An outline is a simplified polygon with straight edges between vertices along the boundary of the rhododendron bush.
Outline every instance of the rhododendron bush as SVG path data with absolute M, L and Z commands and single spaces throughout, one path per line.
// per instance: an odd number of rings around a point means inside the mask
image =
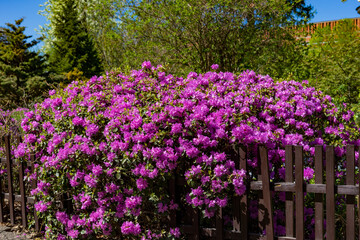
M 150 62 L 144 62 L 141 70 L 133 70 L 130 74 L 112 73 L 83 82 L 73 82 L 63 90 L 50 92 L 50 97 L 26 114 L 21 126 L 25 132 L 24 142 L 19 145 L 15 153 L 16 157 L 26 160 L 31 152 L 35 152 L 38 160 L 36 171 L 30 178 L 38 177 L 38 187 L 31 192 L 39 199 L 35 206 L 45 224 L 46 237 L 50 239 L 81 238 L 99 237 L 112 239 L 122 236 L 126 239 L 181 238 L 180 229 L 167 227 L 169 211 L 179 207 L 177 202 L 170 198 L 167 181 L 176 174 L 184 176 L 189 190 L 182 198 L 185 203 L 201 210 L 204 217 L 211 218 L 217 208 L 227 206 L 234 195 L 241 195 L 245 192 L 244 178 L 246 174 L 244 170 L 236 169 L 229 152 L 233 145 L 244 145 L 254 148 L 261 144 L 268 148 L 272 179 L 282 179 L 284 175 L 284 144 L 303 145 L 308 158 L 305 177 L 309 181 L 313 176 L 312 156 L 316 144 L 336 144 L 336 155 L 344 155 L 344 144 L 355 142 L 357 129 L 352 120 L 353 112 L 336 108 L 330 98 L 303 83 L 292 82 L 275 82 L 268 76 L 257 75 L 250 70 L 239 75 L 215 71 L 202 74 L 192 72 L 185 78 L 176 77 L 165 73 L 161 66 L 153 67 Z M 73 210 L 68 212 L 62 209 L 60 204 L 65 195 L 72 200 Z M 257 167 L 257 157 L 248 157 L 249 171 Z

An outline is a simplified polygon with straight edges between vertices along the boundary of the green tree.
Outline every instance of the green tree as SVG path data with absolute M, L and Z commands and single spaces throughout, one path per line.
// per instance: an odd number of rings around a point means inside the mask
M 1 108 L 11 108 L 31 102 L 41 95 L 43 91 L 47 88 L 46 78 L 47 74 L 45 70 L 46 67 L 44 63 L 45 61 L 44 57 L 38 53 L 31 50 L 31 48 L 38 44 L 40 40 L 33 40 L 29 42 L 26 40 L 32 37 L 24 34 L 25 27 L 20 26 L 24 19 L 15 20 L 15 24 L 6 23 L 7 27 L 1 27 L 0 30 L 0 102 Z
M 232 0 L 210 1 L 188 1 L 178 0 L 146 1 L 130 0 L 126 1 L 118 0 L 79 0 L 77 10 L 88 32 L 94 39 L 102 61 L 104 68 L 108 70 L 118 67 L 136 67 L 145 60 L 150 60 L 156 63 L 168 63 L 170 70 L 179 69 L 205 71 L 214 63 L 219 63 L 223 70 L 239 71 L 249 68 L 274 76 L 285 76 L 298 61 L 299 43 L 295 41 L 291 29 L 283 27 L 311 19 L 312 13 L 311 6 L 307 6 L 304 0 L 254 0 L 236 1 Z M 43 15 L 49 20 L 50 24 L 43 28 L 46 39 L 45 47 L 49 48 L 54 38 L 54 19 L 65 0 L 48 0 L 44 5 Z
M 77 5 L 75 0 L 62 0 L 57 11 L 53 12 L 52 25 L 53 27 L 52 32 L 53 36 L 52 47 L 48 49 L 50 69 L 59 74 L 63 74 L 71 71 L 76 68 L 83 72 L 86 77 L 88 78 L 101 72 L 101 63 L 93 42 L 85 26 L 81 21 L 77 9 Z
M 123 49 L 122 45 L 118 44 L 123 42 L 123 36 L 119 28 L 117 13 L 121 10 L 120 5 L 120 1 L 116 0 L 78 0 L 77 2 L 76 10 L 81 23 L 86 29 L 88 33 L 93 40 L 104 68 L 109 70 L 118 66 L 121 61 L 121 56 Z M 41 31 L 44 36 L 44 46 L 43 48 L 45 52 L 49 52 L 53 45 L 54 39 L 54 32 L 57 13 L 61 11 L 62 7 L 66 0 L 47 0 L 42 6 L 43 8 L 40 14 L 44 16 L 49 23 L 41 27 Z
M 307 62 L 309 70 L 309 80 L 312 85 L 320 89 L 334 98 L 337 103 L 345 102 L 351 104 L 355 104 L 359 103 L 360 77 L 360 58 L 359 60 L 360 51 L 359 47 L 360 43 L 359 29 L 353 24 L 352 20 L 348 19 L 339 22 L 332 31 L 329 27 L 316 30 L 311 39 L 309 53 L 307 56 Z
M 303 1 L 271 0 L 265 2 L 261 0 L 255 0 L 235 1 L 231 0 L 211 1 L 206 0 L 174 1 L 169 0 L 157 1 L 131 1 L 124 1 L 122 16 L 120 29 L 125 29 L 123 46 L 124 50 L 124 57 L 123 62 L 130 65 L 136 65 L 145 60 L 151 60 L 155 63 L 169 63 L 170 67 L 177 69 L 192 69 L 203 72 L 209 70 L 212 64 L 216 63 L 220 65 L 221 70 L 232 71 L 241 71 L 245 69 L 249 69 L 279 77 L 287 73 L 296 62 L 297 51 L 296 42 L 291 29 L 286 27 L 307 20 L 311 15 L 311 8 L 305 5 Z

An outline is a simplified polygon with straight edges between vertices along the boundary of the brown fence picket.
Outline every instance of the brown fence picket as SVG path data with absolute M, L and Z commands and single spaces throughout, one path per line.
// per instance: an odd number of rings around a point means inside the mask
M 296 239 L 299 240 L 303 240 L 304 238 L 304 188 L 303 161 L 304 163 L 303 154 L 303 147 L 301 146 L 295 146 L 295 184 L 296 192 L 295 196 L 296 204 Z
M 12 173 L 13 175 L 12 168 L 11 148 L 10 137 L 10 135 L 7 135 L 3 138 L 5 138 L 5 149 L 7 165 L 8 186 L 8 191 L 9 197 L 8 199 L 9 203 L 10 219 L 11 224 L 15 224 L 14 204 L 14 197 L 13 186 L 13 182 Z
M 326 146 L 326 232 L 327 240 L 335 240 L 335 185 L 335 181 L 334 174 L 335 168 L 334 164 L 335 160 L 334 151 L 334 147 L 332 146 Z
M 294 237 L 294 194 L 291 192 L 286 192 L 285 195 L 286 200 L 285 201 L 285 219 L 286 237 Z M 285 146 L 285 182 L 293 183 L 294 180 L 293 169 L 294 162 L 293 157 L 293 146 Z
M 319 193 L 315 193 L 315 240 L 322 240 L 324 236 L 323 226 L 324 224 L 323 201 L 323 194 Z M 321 146 L 315 146 L 315 184 L 323 184 L 323 147 Z
M 24 178 L 24 164 L 22 161 L 18 163 L 19 165 L 19 182 L 21 201 L 21 209 L 22 225 L 25 227 L 27 227 L 27 220 L 26 201 L 25 187 Z M 16 137 L 18 145 L 21 141 L 21 137 L 19 136 Z
M 266 238 L 267 240 L 274 239 L 274 232 L 273 217 L 272 198 L 270 188 L 269 164 L 268 159 L 268 152 L 265 146 L 261 146 L 259 147 L 260 157 L 261 167 L 262 185 L 263 199 L 265 210 L 264 215 L 265 213 L 265 219 L 262 219 L 267 221 L 266 228 Z
M 346 198 L 346 240 L 354 240 L 355 238 L 355 196 L 353 195 L 347 195 Z M 346 185 L 355 185 L 355 149 L 354 145 L 348 145 L 346 148 Z

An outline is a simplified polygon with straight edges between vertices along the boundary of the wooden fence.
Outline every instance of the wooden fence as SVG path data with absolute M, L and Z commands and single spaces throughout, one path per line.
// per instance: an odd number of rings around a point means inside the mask
M 29 166 L 25 165 L 24 163 L 14 162 L 14 159 L 11 153 L 11 136 L 6 134 L 3 139 L 5 157 L 0 159 L 1 163 L 6 165 L 6 180 L 3 173 L 0 177 L 0 223 L 9 222 L 12 224 L 16 224 L 16 218 L 15 203 L 20 203 L 20 211 L 21 225 L 27 228 L 28 222 L 28 216 L 29 212 L 27 209 L 27 204 L 35 205 L 36 199 L 30 196 L 30 190 L 36 188 L 36 179 L 31 180 L 31 186 L 26 186 L 24 179 L 25 175 L 24 174 L 25 168 L 29 167 L 33 173 L 34 168 L 35 158 L 34 154 L 31 154 Z M 34 227 L 36 231 L 40 230 L 39 220 L 34 207 L 34 211 L 32 213 L 34 220 Z M 17 187 L 15 184 L 14 177 L 15 173 L 13 167 L 18 167 L 17 172 L 18 176 Z M 21 142 L 21 138 L 19 135 L 15 137 L 17 144 Z M 5 205 L 4 200 L 7 199 L 7 204 Z M 7 212 L 5 214 L 5 206 L 6 208 Z M 5 185 L 7 190 L 5 193 Z M 18 192 L 14 191 L 18 188 Z M 5 218 L 6 215 L 9 218 Z
M 199 212 L 191 208 L 187 209 L 191 217 L 189 223 L 180 225 L 179 212 L 172 211 L 169 219 L 172 226 L 179 226 L 189 239 L 214 239 L 218 240 L 227 239 L 277 239 L 282 240 L 305 239 L 304 200 L 304 193 L 313 193 L 315 197 L 315 211 L 314 215 L 315 221 L 315 239 L 324 239 L 335 240 L 336 236 L 335 215 L 335 194 L 346 196 L 346 235 L 343 239 L 357 239 L 360 235 L 356 232 L 355 197 L 359 195 L 359 185 L 355 185 L 355 147 L 350 145 L 346 149 L 346 185 L 335 185 L 335 155 L 333 146 L 327 146 L 324 155 L 323 146 L 315 146 L 315 184 L 305 184 L 303 172 L 304 164 L 303 146 L 285 146 L 285 182 L 270 182 L 267 148 L 259 147 L 259 174 L 256 181 L 247 181 L 247 192 L 241 197 L 236 198 L 232 205 L 232 230 L 225 230 L 223 214 L 223 209 L 219 210 L 216 214 L 215 226 L 211 228 L 205 228 L 200 226 Z M 275 236 L 273 219 L 274 211 L 272 192 L 285 192 L 286 196 L 285 207 L 285 236 Z M 259 199 L 258 224 L 260 229 L 266 231 L 266 235 L 248 232 L 252 223 L 249 217 L 249 197 L 251 192 L 258 193 Z M 246 148 L 240 147 L 233 156 L 238 168 L 247 169 Z M 184 184 L 184 178 L 176 178 L 169 186 L 171 195 L 176 198 L 177 192 Z M 324 173 L 323 166 L 324 159 L 326 164 Z M 326 185 L 323 181 L 323 176 L 326 176 Z M 324 230 L 324 219 L 326 219 L 326 227 Z
M 297 31 L 297 38 L 303 38 L 306 40 L 305 41 L 309 42 L 311 38 L 311 36 L 316 30 L 317 29 L 328 27 L 332 30 L 336 27 L 335 26 L 342 20 L 333 20 L 331 21 L 326 21 L 307 24 L 304 26 L 300 26 L 295 28 L 299 31 Z M 352 21 L 354 25 L 358 28 L 360 28 L 360 18 L 351 18 Z
M 181 228 L 187 239 L 214 239 L 218 240 L 225 239 L 277 239 L 282 240 L 305 239 L 304 204 L 304 193 L 311 193 L 315 194 L 314 201 L 315 239 L 324 239 L 325 234 L 328 240 L 336 239 L 335 218 L 335 194 L 345 195 L 346 199 L 346 239 L 354 239 L 359 237 L 360 228 L 356 226 L 356 214 L 360 217 L 360 208 L 357 208 L 358 213 L 356 213 L 356 197 L 359 196 L 359 185 L 355 183 L 355 146 L 349 145 L 346 149 L 346 185 L 336 185 L 335 170 L 335 155 L 333 146 L 327 146 L 324 153 L 323 146 L 316 146 L 314 159 L 315 171 L 315 184 L 305 183 L 303 174 L 304 162 L 303 146 L 285 146 L 285 182 L 279 182 L 275 183 L 270 181 L 270 175 L 267 148 L 259 146 L 258 157 L 258 176 L 250 176 L 257 181 L 247 181 L 247 190 L 243 196 L 235 198 L 232 204 L 232 229 L 228 230 L 224 225 L 223 209 L 217 210 L 215 223 L 214 227 L 202 227 L 199 211 L 189 207 L 180 211 L 171 210 L 169 217 L 170 226 Z M 24 179 L 24 173 L 25 167 L 29 167 L 32 172 L 34 168 L 35 156 L 31 155 L 29 166 L 26 166 L 22 163 L 14 163 L 11 154 L 11 147 L 10 136 L 4 136 L 5 158 L 1 158 L 1 164 L 6 164 L 7 179 L 4 179 L 4 175 L 0 175 L 0 222 L 9 222 L 15 225 L 15 203 L 20 203 L 21 223 L 26 228 L 28 215 L 27 204 L 35 205 L 36 201 L 34 197 L 29 196 L 29 189 L 36 188 L 36 179 L 31 180 L 31 186 L 26 186 Z M 274 220 L 273 192 L 286 192 L 285 211 L 285 236 L 275 236 L 273 218 Z M 248 231 L 253 223 L 249 217 L 250 199 L 251 193 L 257 193 L 259 205 L 258 216 L 258 229 L 267 231 L 265 235 Z M 240 147 L 232 151 L 232 156 L 237 168 L 247 170 L 247 154 L 249 153 L 245 147 Z M 185 178 L 177 177 L 169 182 L 169 191 L 172 199 L 178 199 L 185 184 Z M 15 193 L 14 188 L 14 166 L 18 167 L 18 186 L 19 192 Z M 32 213 L 35 221 L 35 230 L 39 232 L 40 226 L 35 210 Z M 21 137 L 16 137 L 17 143 L 21 142 Z M 323 161 L 327 163 L 323 171 Z M 326 228 L 324 228 L 324 219 L 326 219 Z M 8 214 L 5 214 L 4 209 L 8 209 Z M 325 175 L 326 184 L 322 181 Z M 5 198 L 7 202 L 6 207 L 4 202 Z M 6 186 L 7 192 L 4 192 Z

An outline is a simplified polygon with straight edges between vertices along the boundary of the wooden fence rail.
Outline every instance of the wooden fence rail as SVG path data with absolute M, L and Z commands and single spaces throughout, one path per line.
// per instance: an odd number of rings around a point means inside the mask
M 356 208 L 356 200 L 359 195 L 359 186 L 355 181 L 355 146 L 349 145 L 346 149 L 346 185 L 336 185 L 335 170 L 335 155 L 333 146 L 326 146 L 325 152 L 323 146 L 316 146 L 314 158 L 315 180 L 314 184 L 304 183 L 304 155 L 302 146 L 285 146 L 285 182 L 271 182 L 270 177 L 268 154 L 266 147 L 260 146 L 257 152 L 258 156 L 258 171 L 257 176 L 248 176 L 246 183 L 247 189 L 243 196 L 234 198 L 232 204 L 232 229 L 228 231 L 224 224 L 223 209 L 219 209 L 216 214 L 214 227 L 202 227 L 199 211 L 190 207 L 181 206 L 182 202 L 178 201 L 181 211 L 171 210 L 169 217 L 169 223 L 171 227 L 179 226 L 188 239 L 214 239 L 218 240 L 227 239 L 261 239 L 298 240 L 305 239 L 304 198 L 304 193 L 314 193 L 314 211 L 315 239 L 336 239 L 335 210 L 336 205 L 335 198 L 336 194 L 345 196 L 346 214 L 346 236 L 343 238 L 348 240 L 359 238 L 359 227 L 355 220 L 360 219 L 360 208 Z M 29 190 L 36 188 L 36 179 L 32 180 L 30 186 L 25 185 L 24 176 L 25 168 L 30 168 L 30 171 L 34 172 L 35 155 L 31 154 L 29 165 L 23 163 L 13 162 L 14 158 L 11 154 L 11 136 L 4 136 L 5 158 L 0 159 L 0 164 L 6 164 L 7 179 L 4 179 L 4 175 L 0 175 L 0 222 L 8 221 L 12 224 L 16 224 L 15 203 L 20 203 L 21 223 L 26 228 L 29 214 L 33 215 L 35 222 L 35 230 L 40 231 L 39 221 L 35 211 L 30 213 L 27 208 L 27 204 L 35 205 L 36 199 L 29 194 Z M 273 192 L 285 192 L 285 236 L 275 236 L 274 225 L 274 215 Z M 232 156 L 237 168 L 247 170 L 247 155 L 252 154 L 244 146 L 233 149 Z M 250 232 L 253 223 L 249 216 L 250 198 L 257 194 L 257 200 L 259 204 L 257 228 L 262 231 L 254 233 Z M 172 199 L 178 199 L 185 184 L 185 178 L 176 176 L 169 184 L 169 192 Z M 18 185 L 14 187 L 14 165 L 18 171 Z M 16 142 L 21 143 L 21 137 L 16 137 Z M 324 219 L 326 219 L 326 227 L 324 228 Z M 7 206 L 3 200 L 7 200 Z M 323 164 L 325 162 L 325 173 Z M 15 189 L 19 190 L 17 195 Z M 360 170 L 360 160 L 358 168 Z

